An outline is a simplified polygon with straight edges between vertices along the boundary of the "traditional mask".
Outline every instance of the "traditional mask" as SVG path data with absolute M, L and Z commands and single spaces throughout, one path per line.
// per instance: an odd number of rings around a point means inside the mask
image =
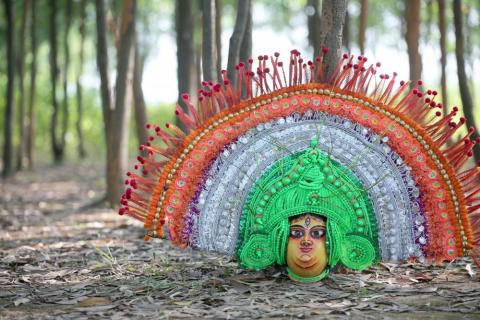
M 328 260 L 326 245 L 326 226 L 325 219 L 319 216 L 310 214 L 296 216 L 290 220 L 290 231 L 287 249 L 286 259 L 289 271 L 301 277 L 316 277 L 323 273 L 327 266 Z

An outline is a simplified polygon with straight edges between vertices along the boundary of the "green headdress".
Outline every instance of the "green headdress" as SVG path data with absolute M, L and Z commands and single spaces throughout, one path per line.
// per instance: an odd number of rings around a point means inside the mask
M 363 270 L 379 258 L 375 217 L 367 193 L 348 168 L 344 167 L 316 148 L 317 140 L 313 138 L 311 146 L 304 152 L 292 155 L 276 163 L 261 177 L 252 190 L 243 209 L 244 224 L 241 231 L 238 253 L 241 263 L 246 267 L 252 269 L 263 269 L 276 263 L 281 265 L 285 264 L 286 249 L 289 233 L 289 218 L 306 213 L 311 213 L 325 217 L 327 221 L 327 242 L 328 264 L 330 268 L 340 262 L 348 268 Z

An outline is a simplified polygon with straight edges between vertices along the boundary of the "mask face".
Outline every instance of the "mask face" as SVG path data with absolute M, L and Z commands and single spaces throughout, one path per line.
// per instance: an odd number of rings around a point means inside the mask
M 304 277 L 314 277 L 320 275 L 326 268 L 328 261 L 326 246 L 326 221 L 322 217 L 311 214 L 305 214 L 291 219 L 290 224 L 290 233 L 288 243 L 286 260 L 290 271 L 299 276 Z

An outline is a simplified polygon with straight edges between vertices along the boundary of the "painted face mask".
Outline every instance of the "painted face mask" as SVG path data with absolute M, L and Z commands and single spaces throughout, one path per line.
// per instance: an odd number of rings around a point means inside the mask
M 395 75 L 384 74 L 364 57 L 345 54 L 335 68 L 326 69 L 325 51 L 312 61 L 304 61 L 298 50 L 292 50 L 284 65 L 278 55 L 260 56 L 257 64 L 253 59 L 238 65 L 235 79 L 228 79 L 225 71 L 221 83 L 203 82 L 198 101 L 191 101 L 188 95 L 183 95 L 183 107 L 177 106 L 175 113 L 182 124 L 147 125 L 152 135 L 140 149 L 147 156 L 139 156 L 134 170 L 127 173 L 126 188 L 119 213 L 128 215 L 143 222 L 147 238 L 166 238 L 179 247 L 192 247 L 237 257 L 240 267 L 257 270 L 276 265 L 285 266 L 291 278 L 300 281 L 314 281 L 325 278 L 338 264 L 361 271 L 377 261 L 443 261 L 469 255 L 478 261 L 480 250 L 480 167 L 467 164 L 480 142 L 471 140 L 472 129 L 464 137 L 454 133 L 466 122 L 457 118 L 457 108 L 443 115 L 434 90 L 425 90 L 421 82 L 398 82 Z
M 310 278 L 319 276 L 324 273 L 327 266 L 328 259 L 326 245 L 326 222 L 322 217 L 310 214 L 306 214 L 290 218 L 290 231 L 287 248 L 287 253 L 286 260 L 290 277 L 294 280 L 296 279 L 295 274 L 304 278 Z

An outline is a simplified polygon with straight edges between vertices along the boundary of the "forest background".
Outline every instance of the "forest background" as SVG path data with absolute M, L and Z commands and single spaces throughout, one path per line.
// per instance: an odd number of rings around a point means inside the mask
M 1 54 L 5 57 L 0 64 L 0 92 L 6 92 L 0 96 L 0 143 L 3 147 L 2 167 L 3 177 L 9 177 L 19 171 L 88 158 L 101 162 L 107 160 L 107 199 L 113 206 L 120 193 L 121 178 L 114 172 L 124 172 L 128 166 L 125 161 L 114 161 L 128 153 L 132 160 L 139 145 L 149 138 L 144 126 L 147 121 L 160 124 L 175 121 L 174 108 L 180 93 L 188 92 L 195 96 L 202 79 L 218 81 L 223 68 L 231 73 L 239 59 L 280 52 L 285 58 L 291 49 L 298 49 L 312 60 L 324 44 L 320 43 L 322 9 L 320 0 L 286 1 L 282 0 L 240 1 L 215 0 L 207 1 L 143 1 L 33 0 L 15 1 L 3 0 L 0 24 Z M 365 55 L 382 63 L 384 72 L 397 72 L 402 79 L 421 79 L 430 87 L 438 87 L 446 111 L 457 105 L 466 114 L 469 127 L 479 122 L 480 81 L 478 74 L 480 59 L 480 4 L 477 0 L 397 1 L 350 0 L 339 2 L 345 4 L 344 21 L 333 21 L 343 32 L 341 50 Z M 476 148 L 475 159 L 480 162 L 480 148 Z M 109 131 L 116 138 L 108 140 Z

